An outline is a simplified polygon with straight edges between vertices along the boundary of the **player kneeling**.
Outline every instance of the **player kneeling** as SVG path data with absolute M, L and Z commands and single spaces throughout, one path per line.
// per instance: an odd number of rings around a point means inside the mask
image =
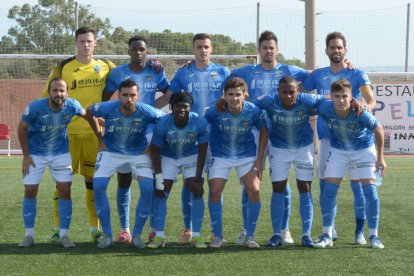
M 165 246 L 164 230 L 167 212 L 167 202 L 173 184 L 176 180 L 177 174 L 182 173 L 184 178 L 184 183 L 191 192 L 191 203 L 192 235 L 191 244 L 197 248 L 204 248 L 208 247 L 200 236 L 204 213 L 203 187 L 204 179 L 202 176 L 205 162 L 208 143 L 208 137 L 207 122 L 196 113 L 190 112 L 193 101 L 191 95 L 185 92 L 172 94 L 170 101 L 170 106 L 172 113 L 161 118 L 155 127 L 151 143 L 151 154 L 156 183 L 155 192 L 154 212 L 156 233 L 155 239 L 146 246 L 149 248 L 157 248 Z
M 331 97 L 332 101 L 328 101 L 322 104 L 318 109 L 318 115 L 322 117 L 328 126 L 330 134 L 330 151 L 326 162 L 326 166 L 324 174 L 326 184 L 321 199 L 321 207 L 323 222 L 323 234 L 318 241 L 313 246 L 317 248 L 333 247 L 332 232 L 335 216 L 335 210 L 337 194 L 342 180 L 345 174 L 351 166 L 354 166 L 356 175 L 361 181 L 366 202 L 366 208 L 369 231 L 369 245 L 373 248 L 384 248 L 378 236 L 379 210 L 379 199 L 377 193 L 377 188 L 374 184 L 375 178 L 374 171 L 378 168 L 383 168 L 382 176 L 384 175 L 386 164 L 383 157 L 384 139 L 383 127 L 373 115 L 366 110 L 362 115 L 358 116 L 351 111 L 350 105 L 352 98 L 350 83 L 346 80 L 339 80 L 331 84 Z
M 238 176 L 245 185 L 248 195 L 246 229 L 246 237 L 244 241 L 245 246 L 252 248 L 259 248 L 260 246 L 254 240 L 254 233 L 261 207 L 259 191 L 260 181 L 262 170 L 262 162 L 268 139 L 268 132 L 263 112 L 256 106 L 249 102 L 245 101 L 247 94 L 247 87 L 245 82 L 240 78 L 232 78 L 224 85 L 224 98 L 226 102 L 226 108 L 224 112 L 219 112 L 214 105 L 209 108 L 206 113 L 206 120 L 211 123 L 210 144 L 212 157 L 209 161 L 209 168 L 208 172 L 209 184 L 209 207 L 211 223 L 215 236 L 210 245 L 213 248 L 220 248 L 223 244 L 222 221 L 222 206 L 221 197 L 225 184 L 227 181 L 232 167 L 235 167 Z M 252 131 L 253 126 L 259 130 L 259 144 L 257 152 L 254 135 Z

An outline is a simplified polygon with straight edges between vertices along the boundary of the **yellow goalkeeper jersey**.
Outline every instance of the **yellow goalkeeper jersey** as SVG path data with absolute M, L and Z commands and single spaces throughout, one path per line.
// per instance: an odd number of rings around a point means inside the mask
M 48 97 L 48 86 L 51 80 L 58 77 L 63 78 L 68 84 L 68 96 L 79 101 L 83 108 L 86 108 L 91 105 L 102 101 L 102 96 L 108 74 L 116 66 L 111 62 L 106 60 L 94 59 L 89 64 L 81 64 L 75 57 L 71 57 L 54 66 L 40 97 Z M 82 118 L 77 116 L 74 116 L 67 129 L 67 134 L 94 134 L 88 122 Z

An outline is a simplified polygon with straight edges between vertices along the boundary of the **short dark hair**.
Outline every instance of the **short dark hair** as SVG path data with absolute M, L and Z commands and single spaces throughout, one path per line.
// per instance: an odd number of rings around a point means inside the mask
M 262 32 L 259 38 L 258 42 L 260 48 L 261 43 L 264 41 L 270 40 L 274 40 L 276 42 L 276 46 L 278 43 L 278 39 L 276 35 L 271 31 L 267 30 L 267 31 Z
M 248 91 L 246 83 L 242 78 L 236 77 L 232 77 L 225 83 L 224 88 L 224 92 L 232 88 L 236 88 L 240 87 L 243 91 L 247 93 Z
M 127 80 L 124 80 L 120 83 L 118 87 L 118 91 L 121 91 L 122 88 L 130 88 L 134 86 L 136 86 L 139 91 L 138 85 L 134 82 L 134 81 L 130 79 L 125 79 Z
M 335 92 L 339 92 L 347 90 L 352 91 L 352 87 L 350 83 L 347 79 L 339 79 L 331 84 L 331 94 L 333 94 Z
M 279 85 L 282 84 L 296 84 L 297 86 L 297 82 L 296 79 L 291 76 L 286 76 L 282 77 L 279 81 Z
M 334 39 L 341 39 L 343 43 L 343 45 L 346 49 L 346 40 L 343 34 L 340 32 L 335 31 L 328 34 L 326 38 L 326 48 L 330 47 L 329 46 L 329 42 Z
M 211 42 L 211 36 L 209 34 L 205 33 L 198 33 L 195 35 L 194 36 L 192 41 L 194 45 L 194 42 L 197 40 L 204 40 L 209 39 Z
M 76 30 L 75 34 L 75 38 L 76 40 L 78 36 L 84 34 L 88 33 L 92 33 L 94 36 L 95 39 L 96 37 L 96 33 L 94 29 L 90 27 L 84 26 L 85 27 L 81 27 Z
M 132 42 L 137 41 L 141 41 L 145 42 L 145 43 L 148 47 L 148 43 L 146 39 L 147 38 L 145 38 L 142 36 L 137 35 L 132 37 L 131 37 L 128 42 L 128 45 L 131 46 Z
M 57 77 L 55 78 L 54 78 L 49 82 L 48 87 L 48 94 L 50 94 L 51 87 L 51 83 L 53 82 L 62 81 L 64 82 L 66 86 L 66 90 L 68 90 L 68 85 L 66 81 L 61 77 Z
M 193 104 L 193 99 L 190 93 L 186 92 L 180 92 L 176 93 L 173 93 L 170 98 L 169 103 L 171 111 L 172 110 L 175 104 L 179 103 L 180 102 L 185 102 L 191 105 L 190 106 L 194 105 Z

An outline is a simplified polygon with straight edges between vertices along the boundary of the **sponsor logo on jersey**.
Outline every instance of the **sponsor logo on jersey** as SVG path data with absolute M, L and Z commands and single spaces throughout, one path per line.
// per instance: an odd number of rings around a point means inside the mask
M 136 125 L 140 125 L 142 123 L 142 119 L 138 118 L 134 119 L 134 124 Z
M 276 72 L 275 70 L 275 75 L 278 77 L 282 77 L 283 76 L 283 72 L 279 70 L 277 70 Z
M 357 126 L 353 123 L 349 123 L 351 124 L 348 124 L 348 128 L 351 129 L 355 129 L 356 127 Z
M 101 68 L 99 64 L 96 64 L 96 66 L 95 64 L 93 68 L 96 73 L 99 74 L 101 70 Z
M 216 72 L 211 72 L 210 75 L 212 79 L 216 79 L 218 77 L 218 73 Z

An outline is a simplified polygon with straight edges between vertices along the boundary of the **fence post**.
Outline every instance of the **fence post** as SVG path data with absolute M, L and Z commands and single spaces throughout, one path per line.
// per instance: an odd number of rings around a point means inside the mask
M 409 38 L 410 26 L 409 28 L 410 22 L 410 3 L 407 3 L 407 18 L 406 35 L 406 43 L 405 64 L 405 72 L 408 72 L 408 68 L 409 54 Z M 406 77 L 406 81 L 408 81 L 408 74 Z

